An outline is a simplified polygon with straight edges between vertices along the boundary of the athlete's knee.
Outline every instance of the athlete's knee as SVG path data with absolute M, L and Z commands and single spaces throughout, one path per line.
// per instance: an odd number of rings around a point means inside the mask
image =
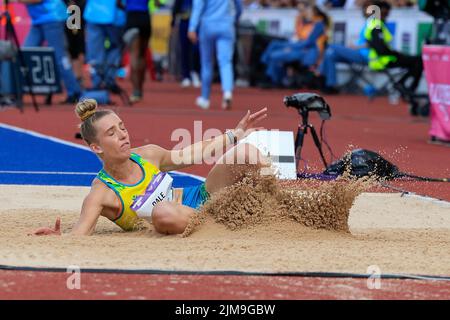
M 156 230 L 161 233 L 171 233 L 172 229 L 176 223 L 176 210 L 170 202 L 165 201 L 159 203 L 154 206 L 152 213 L 152 222 Z
M 238 164 L 256 164 L 259 153 L 259 151 L 256 147 L 251 144 L 247 143 L 239 144 L 236 148 Z
M 245 164 L 262 165 L 266 165 L 268 162 L 268 158 L 261 153 L 258 148 L 251 144 L 246 143 L 239 144 L 231 150 L 231 154 L 227 154 L 226 159 L 228 164 L 232 155 L 234 164 Z

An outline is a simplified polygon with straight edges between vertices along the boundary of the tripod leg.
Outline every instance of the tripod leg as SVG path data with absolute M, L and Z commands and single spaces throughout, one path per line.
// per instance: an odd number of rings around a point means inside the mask
M 298 166 L 301 159 L 301 152 L 304 140 L 304 136 L 306 133 L 306 129 L 308 128 L 301 125 L 299 125 L 295 141 L 295 152 L 296 168 L 297 172 L 298 170 Z
M 311 125 L 308 126 L 311 128 L 311 133 L 315 144 L 319 152 L 323 163 L 325 167 L 325 170 L 328 166 L 324 156 L 320 141 L 316 132 L 315 128 Z
M 52 104 L 52 100 L 53 96 L 52 93 L 50 93 L 46 95 L 45 103 L 46 105 L 50 105 Z
M 36 111 L 39 111 L 39 107 L 36 100 L 33 90 L 29 71 L 26 65 L 25 61 L 16 32 L 12 23 L 11 18 L 8 12 L 6 12 L 6 24 L 7 36 L 10 36 L 12 38 L 17 49 L 17 54 L 19 62 L 19 68 L 20 72 L 25 72 L 25 79 L 29 88 L 30 93 L 32 100 L 33 105 Z
M 17 61 L 14 61 L 11 66 L 13 70 L 12 71 L 13 75 L 14 73 L 14 78 L 16 90 L 15 97 L 16 101 L 16 105 L 22 113 L 24 111 L 23 106 L 23 96 L 20 79 L 20 74 L 21 70 L 20 69 L 20 65 L 17 65 Z

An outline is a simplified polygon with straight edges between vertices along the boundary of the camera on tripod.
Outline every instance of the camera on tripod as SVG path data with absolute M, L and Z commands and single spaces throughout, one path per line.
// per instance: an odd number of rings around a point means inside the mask
M 297 136 L 296 134 L 295 143 L 296 167 L 298 170 L 298 165 L 301 158 L 301 152 L 303 145 L 305 135 L 310 131 L 315 145 L 319 153 L 325 168 L 329 167 L 323 153 L 322 147 L 323 137 L 323 129 L 325 121 L 331 119 L 331 111 L 330 107 L 322 97 L 314 93 L 299 93 L 290 96 L 286 96 L 283 100 L 286 107 L 292 107 L 296 109 L 301 116 L 302 120 L 298 127 Z M 318 112 L 322 121 L 320 132 L 320 139 L 313 125 L 308 122 L 310 111 Z M 326 141 L 325 144 L 329 147 Z
M 313 111 L 318 112 L 322 120 L 329 120 L 331 117 L 331 112 L 330 107 L 322 97 L 316 94 L 312 93 L 299 93 L 291 96 L 286 96 L 283 101 L 286 107 L 292 107 L 297 109 L 302 116 L 307 116 L 308 112 Z

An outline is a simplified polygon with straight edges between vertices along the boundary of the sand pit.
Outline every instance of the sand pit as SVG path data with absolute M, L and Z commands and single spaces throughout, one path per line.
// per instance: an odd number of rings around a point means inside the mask
M 231 230 L 208 216 L 202 225 L 188 237 L 159 235 L 151 229 L 126 233 L 104 218 L 100 218 L 95 235 L 90 237 L 30 237 L 25 234 L 37 227 L 53 225 L 56 217 L 61 215 L 63 232 L 68 232 L 78 217 L 83 197 L 88 193 L 89 188 L 77 187 L 0 186 L 1 219 L 0 232 L 0 265 L 66 268 L 72 264 L 85 268 L 185 270 L 196 271 L 230 270 L 254 272 L 335 272 L 366 273 L 369 266 L 376 265 L 385 273 L 425 274 L 430 275 L 450 275 L 450 207 L 445 203 L 437 203 L 395 194 L 364 193 L 358 196 L 350 211 L 348 222 L 349 231 L 332 231 L 310 228 L 292 219 L 262 220 L 255 226 Z

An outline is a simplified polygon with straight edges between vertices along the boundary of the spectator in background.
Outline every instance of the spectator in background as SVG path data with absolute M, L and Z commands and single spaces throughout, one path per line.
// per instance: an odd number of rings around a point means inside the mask
M 244 10 L 249 10 L 260 9 L 264 7 L 261 5 L 261 1 L 255 0 L 244 0 L 243 2 L 243 6 Z
M 259 4 L 261 8 L 269 8 L 271 6 L 270 2 L 272 1 L 270 0 L 259 0 Z
M 393 7 L 399 8 L 406 7 L 412 7 L 416 5 L 417 4 L 417 0 L 388 0 L 387 2 Z M 364 0 L 345 0 L 345 4 L 344 7 L 345 9 L 349 9 L 362 8 L 364 5 L 366 1 Z
M 271 6 L 274 8 L 292 8 L 296 6 L 296 0 L 273 0 L 275 1 L 271 1 Z
M 299 14 L 296 23 L 296 32 L 297 38 L 293 41 L 288 40 L 280 41 L 276 40 L 271 42 L 261 57 L 261 62 L 266 64 L 266 75 L 269 77 L 273 84 L 279 86 L 285 75 L 285 65 L 288 63 L 297 62 L 303 67 L 309 68 L 315 66 L 318 61 L 320 56 L 324 49 L 326 41 L 326 32 L 329 23 L 328 18 L 318 7 L 312 5 L 307 1 L 298 1 Z
M 77 80 L 82 87 L 83 79 L 83 72 L 85 49 L 85 24 L 83 19 L 81 17 L 81 24 L 80 29 L 69 29 L 66 25 L 65 30 L 68 46 L 68 50 L 71 58 L 73 71 Z M 78 6 L 80 9 L 81 14 L 83 14 L 86 2 L 86 0 L 64 0 L 65 4 L 69 7 L 73 5 Z
M 20 2 L 25 3 L 32 22 L 31 28 L 24 43 L 24 47 L 31 47 L 42 46 L 46 41 L 48 46 L 54 49 L 57 66 L 62 78 L 67 93 L 67 97 L 64 103 L 76 103 L 81 95 L 81 87 L 76 78 L 73 72 L 72 67 L 66 48 L 66 40 L 64 31 L 64 27 L 67 17 L 66 6 L 62 0 L 20 0 Z
M 130 76 L 132 84 L 132 93 L 130 97 L 130 102 L 135 103 L 141 100 L 143 96 L 143 87 L 145 79 L 146 67 L 146 52 L 147 52 L 151 35 L 151 18 L 148 0 L 127 0 L 125 5 L 126 17 L 126 25 L 125 29 L 128 31 L 135 31 L 136 36 L 132 38 L 131 43 L 129 43 L 130 55 Z M 158 0 L 156 5 L 159 5 Z
M 359 9 L 363 7 L 367 1 L 365 0 L 346 0 L 345 3 L 344 8 L 347 9 Z
M 367 65 L 369 52 L 368 46 L 365 37 L 366 24 L 364 24 L 357 42 L 354 46 L 346 47 L 342 45 L 335 44 L 328 46 L 325 52 L 323 60 L 319 68 L 319 72 L 321 79 L 322 92 L 329 94 L 337 93 L 336 64 L 339 63 L 346 63 L 350 64 L 353 63 Z M 366 22 L 368 17 L 367 7 L 370 3 L 368 3 L 363 7 L 362 12 Z
M 193 0 L 175 0 L 172 11 L 172 27 L 174 27 L 177 19 L 179 20 L 178 29 L 181 51 L 181 59 L 182 79 L 181 86 L 185 88 L 192 85 L 198 89 L 201 85 L 199 75 L 200 68 L 199 55 L 199 48 L 197 43 L 193 43 L 189 40 L 188 35 L 189 21 L 191 16 Z
M 423 72 L 423 63 L 420 56 L 412 56 L 406 55 L 394 50 L 390 46 L 390 42 L 392 41 L 393 37 L 385 24 L 386 19 L 389 14 L 391 7 L 389 3 L 385 1 L 374 1 L 373 5 L 380 7 L 381 19 L 372 19 L 369 21 L 365 30 L 365 39 L 369 46 L 369 69 L 376 71 L 383 70 L 389 68 L 394 68 L 399 67 L 407 70 L 406 74 L 400 79 L 399 84 L 403 90 L 407 90 L 411 92 L 415 92 L 417 88 Z M 407 84 L 407 80 L 411 80 L 408 86 Z
M 327 8 L 340 8 L 344 7 L 346 0 L 325 0 L 324 2 L 324 6 Z
M 121 62 L 122 46 L 121 36 L 126 19 L 124 11 L 119 8 L 120 1 L 116 0 L 87 0 L 84 16 L 86 23 L 86 29 L 87 35 L 86 37 L 87 61 L 90 65 L 92 87 L 95 89 L 107 89 L 114 93 L 120 93 L 120 89 L 115 81 L 116 74 Z
M 165 7 L 166 3 L 169 1 L 167 0 L 149 0 L 148 3 L 150 11 L 150 14 L 152 14 L 158 11 L 160 8 Z
M 222 108 L 227 109 L 231 108 L 232 95 L 234 84 L 233 67 L 232 62 L 236 32 L 235 27 L 242 11 L 242 5 L 241 0 L 194 0 L 193 5 L 193 10 L 189 25 L 189 32 L 188 36 L 193 43 L 200 42 L 201 67 L 202 95 L 197 99 L 196 104 L 201 108 L 208 109 L 210 105 L 210 98 L 211 86 L 213 75 L 213 66 L 214 52 L 216 53 L 219 66 L 223 95 L 222 104 Z
M 415 5 L 416 1 L 408 0 L 390 0 L 389 3 L 394 7 L 411 7 Z

